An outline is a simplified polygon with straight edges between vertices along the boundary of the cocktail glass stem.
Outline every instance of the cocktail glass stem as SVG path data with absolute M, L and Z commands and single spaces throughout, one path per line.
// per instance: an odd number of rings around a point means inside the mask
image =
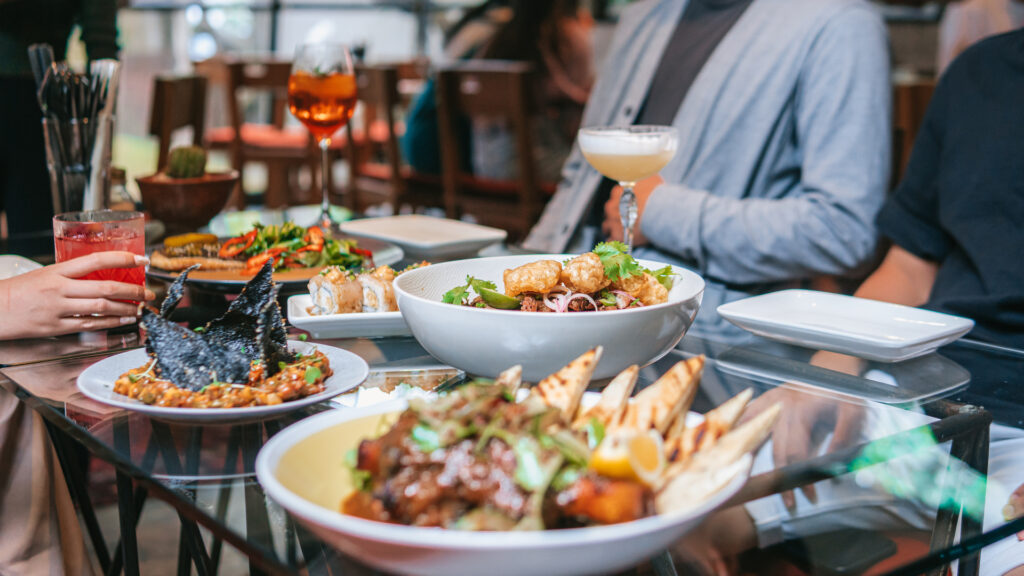
M 331 228 L 332 220 L 330 214 L 330 205 L 328 188 L 330 164 L 329 157 L 329 148 L 331 141 L 329 137 L 323 138 L 319 141 L 319 146 L 321 150 L 321 183 L 322 193 L 320 221 L 324 233 L 329 233 Z
M 620 182 L 623 192 L 620 198 L 619 206 L 622 228 L 623 226 L 623 240 L 631 253 L 633 247 L 634 227 L 637 219 L 638 213 L 636 198 L 633 191 L 634 183 Z

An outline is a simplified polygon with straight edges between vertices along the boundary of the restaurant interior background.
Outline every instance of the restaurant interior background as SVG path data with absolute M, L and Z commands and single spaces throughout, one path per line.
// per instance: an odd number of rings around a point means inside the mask
M 408 62 L 418 59 L 436 63 L 442 55 L 443 31 L 457 21 L 467 7 L 476 4 L 470 0 L 368 0 L 344 2 L 324 0 L 285 0 L 266 2 L 257 0 L 159 1 L 123 1 L 118 17 L 123 73 L 118 106 L 113 165 L 126 169 L 128 188 L 135 188 L 134 178 L 156 172 L 157 140 L 148 134 L 154 76 L 193 73 L 195 62 L 227 56 L 291 58 L 299 43 L 331 39 L 365 48 L 364 59 L 367 64 Z M 879 3 L 890 28 L 894 84 L 931 83 L 935 69 L 938 25 L 943 12 L 943 4 L 932 2 L 914 6 Z M 597 71 L 613 29 L 617 13 L 628 0 L 590 0 L 585 3 L 594 17 L 593 42 Z M 228 126 L 227 83 L 213 79 L 208 92 L 206 127 Z M 244 186 L 248 195 L 258 194 L 266 188 L 266 171 L 260 164 L 246 165 Z M 245 108 L 246 121 L 266 122 L 270 114 L 267 100 L 254 94 Z M 211 170 L 230 168 L 230 159 L 224 150 L 211 152 Z M 334 163 L 335 182 L 345 182 L 346 163 Z M 175 135 L 175 142 L 186 143 L 192 136 L 186 128 Z M 295 118 L 286 114 L 286 126 L 300 126 Z M 923 108 L 907 112 L 916 117 L 923 113 Z M 81 49 L 77 58 L 85 59 Z

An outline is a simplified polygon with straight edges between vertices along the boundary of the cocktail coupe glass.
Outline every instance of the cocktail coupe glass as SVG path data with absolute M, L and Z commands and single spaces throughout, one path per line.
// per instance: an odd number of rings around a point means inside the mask
M 579 129 L 578 143 L 585 158 L 601 174 L 619 183 L 623 190 L 619 205 L 625 243 L 631 251 L 633 247 L 634 229 L 638 215 L 637 201 L 633 190 L 637 182 L 655 175 L 672 160 L 678 147 L 678 132 L 674 127 L 664 126 L 639 125 L 620 127 L 590 127 Z
M 330 233 L 332 229 L 328 191 L 329 151 L 332 135 L 347 124 L 352 117 L 357 103 L 357 85 L 352 57 L 348 49 L 341 44 L 318 43 L 302 45 L 298 49 L 293 63 L 288 85 L 289 111 L 303 123 L 316 139 L 322 154 L 321 169 L 321 185 L 322 191 L 320 223 L 325 233 Z

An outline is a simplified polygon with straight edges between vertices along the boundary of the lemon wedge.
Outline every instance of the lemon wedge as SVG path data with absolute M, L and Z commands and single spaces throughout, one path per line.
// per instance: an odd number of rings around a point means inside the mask
M 665 466 L 665 455 L 661 436 L 655 429 L 644 433 L 634 434 L 629 436 L 615 435 L 606 438 L 592 455 L 589 466 L 599 474 L 610 478 L 636 480 L 648 485 L 655 485 Z

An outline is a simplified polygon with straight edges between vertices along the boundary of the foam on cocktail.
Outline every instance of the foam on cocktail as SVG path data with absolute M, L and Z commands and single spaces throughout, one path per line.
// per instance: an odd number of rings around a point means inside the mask
M 624 130 L 603 130 L 599 132 L 581 131 L 578 135 L 578 141 L 582 151 L 589 154 L 641 156 L 656 155 L 675 150 L 676 142 L 669 133 L 641 133 Z

